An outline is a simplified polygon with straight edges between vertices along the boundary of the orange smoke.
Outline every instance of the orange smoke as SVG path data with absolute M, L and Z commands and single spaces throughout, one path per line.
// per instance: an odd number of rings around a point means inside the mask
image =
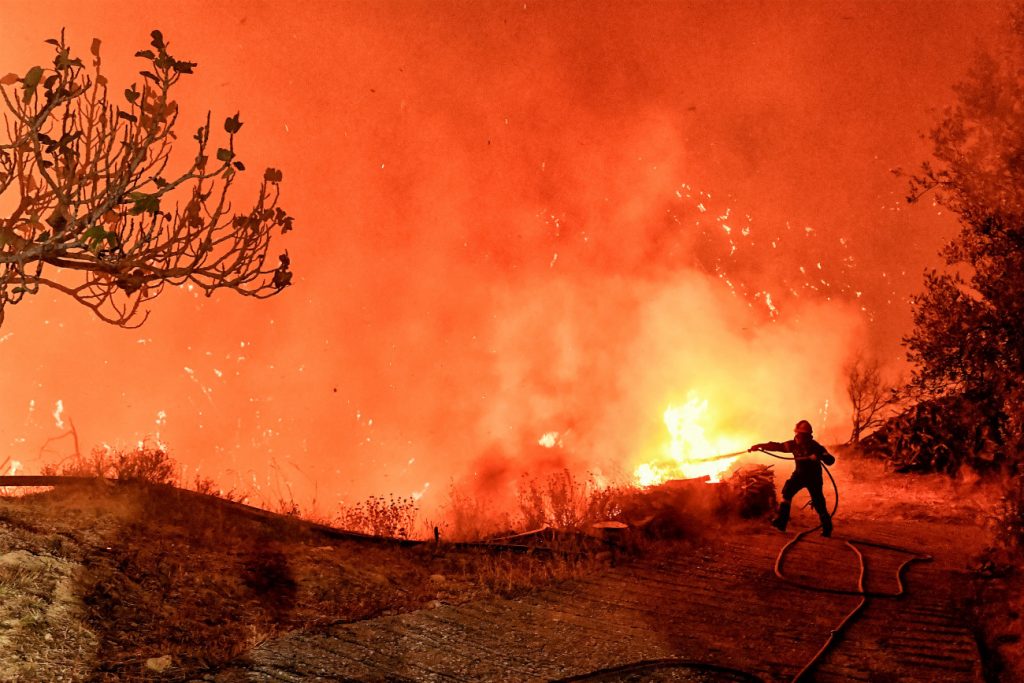
M 942 107 L 976 36 L 988 35 L 999 6 L 961 3 L 779 3 L 309 3 L 105 2 L 101 12 L 88 2 L 5 2 L 0 30 L 0 74 L 25 71 L 51 54 L 42 42 L 63 27 L 81 52 L 100 37 L 112 93 L 119 93 L 138 68 L 131 56 L 159 27 L 180 57 L 200 64 L 181 92 L 183 141 L 212 108 L 214 121 L 242 112 L 238 154 L 248 167 L 283 169 L 282 204 L 296 220 L 286 242 L 296 273 L 294 286 L 266 303 L 169 289 L 141 330 L 111 329 L 86 312 L 47 294 L 9 310 L 0 337 L 6 375 L 0 406 L 0 445 L 29 472 L 67 452 L 39 453 L 47 439 L 62 432 L 53 413 L 74 421 L 83 448 L 157 435 L 187 467 L 231 486 L 259 486 L 268 501 L 290 496 L 329 515 L 339 503 L 375 494 L 420 495 L 424 507 L 441 505 L 452 478 L 488 491 L 507 491 L 521 474 L 565 467 L 631 480 L 638 465 L 668 457 L 677 440 L 663 420 L 667 406 L 708 405 L 699 422 L 710 456 L 785 436 L 796 419 L 809 418 L 824 441 L 847 436 L 842 366 L 852 347 L 868 341 L 894 359 L 909 318 L 905 301 L 948 228 L 930 211 L 899 208 L 906 187 L 889 169 L 911 168 L 927 154 L 928 107 Z

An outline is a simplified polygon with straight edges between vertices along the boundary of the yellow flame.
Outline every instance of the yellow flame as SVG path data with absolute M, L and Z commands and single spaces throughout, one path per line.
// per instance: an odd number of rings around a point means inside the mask
M 705 461 L 721 454 L 738 451 L 743 448 L 741 439 L 735 435 L 708 435 L 704 426 L 710 421 L 708 401 L 691 392 L 683 405 L 669 405 L 663 416 L 671 441 L 663 447 L 663 457 L 656 460 L 639 465 L 633 473 L 640 486 L 656 485 L 670 479 L 683 479 L 709 476 L 711 482 L 717 481 L 738 458 L 734 457 Z

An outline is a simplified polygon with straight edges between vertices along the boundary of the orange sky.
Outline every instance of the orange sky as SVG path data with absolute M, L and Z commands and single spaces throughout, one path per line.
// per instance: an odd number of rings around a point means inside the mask
M 174 55 L 200 64 L 182 88 L 183 132 L 194 128 L 210 108 L 216 121 L 241 111 L 240 156 L 251 170 L 271 166 L 284 170 L 284 204 L 298 227 L 278 243 L 292 255 L 296 284 L 271 302 L 255 302 L 223 292 L 209 301 L 169 290 L 141 330 L 118 330 L 93 319 L 87 310 L 46 294 L 9 310 L 0 337 L 7 378 L 0 402 L 1 451 L 36 469 L 44 440 L 60 433 L 53 414 L 59 399 L 85 445 L 126 443 L 157 432 L 183 463 L 230 482 L 255 479 L 272 499 L 287 481 L 304 503 L 315 495 L 322 509 L 373 492 L 442 494 L 449 480 L 496 472 L 514 476 L 525 462 L 620 467 L 657 439 L 663 406 L 698 387 L 741 432 L 782 439 L 794 420 L 805 415 L 844 438 L 841 364 L 853 346 L 866 345 L 894 358 L 909 320 L 906 299 L 952 226 L 932 208 L 900 205 L 907 185 L 889 170 L 916 167 L 929 150 L 921 139 L 963 73 L 977 42 L 995 35 L 998 7 L 982 2 L 725 3 L 371 2 L 0 2 L 0 72 L 23 72 L 48 57 L 42 41 L 64 28 L 82 53 L 97 36 L 115 85 L 128 85 L 134 51 L 147 46 L 151 29 L 162 29 Z M 549 431 L 565 436 L 561 446 L 546 450 L 536 440 Z

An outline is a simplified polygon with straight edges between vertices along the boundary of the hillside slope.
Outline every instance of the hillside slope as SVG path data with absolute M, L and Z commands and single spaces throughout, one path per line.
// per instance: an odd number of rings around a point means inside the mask
M 610 566 L 606 558 L 577 558 L 383 542 L 169 487 L 96 483 L 0 500 L 0 680 L 246 680 L 543 680 L 576 675 L 588 680 L 623 680 L 613 667 L 671 656 L 743 669 L 769 681 L 790 679 L 809 660 L 858 599 L 806 591 L 780 581 L 771 571 L 777 554 L 788 539 L 760 522 L 726 521 L 701 543 L 661 542 L 647 545 L 640 555 Z M 894 544 L 933 555 L 932 563 L 915 563 L 904 573 L 908 594 L 900 600 L 875 598 L 816 669 L 819 680 L 974 681 L 1000 665 L 1019 665 L 1019 619 L 1010 603 L 1020 597 L 1004 579 L 978 580 L 977 559 L 991 539 L 985 522 L 992 512 L 993 489 L 937 477 L 892 477 L 874 462 L 845 459 L 835 470 L 843 494 L 834 539 L 810 536 L 793 548 L 785 574 L 819 586 L 849 590 L 857 583 L 857 556 L 842 540 L 852 538 Z M 891 593 L 904 554 L 865 547 L 868 590 Z M 697 671 L 644 670 L 648 680 L 703 680 Z M 980 585 L 991 602 L 980 623 L 970 603 Z M 816 523 L 810 510 L 799 510 L 792 523 L 796 531 Z M 1014 680 L 1015 669 L 1007 669 L 1001 680 Z
M 165 486 L 97 481 L 92 485 L 61 487 L 34 495 L 0 498 L 0 681 L 186 679 L 212 672 L 260 643 L 281 633 L 328 623 L 357 621 L 426 607 L 440 600 L 459 602 L 497 594 L 511 594 L 547 580 L 552 573 L 571 574 L 576 567 L 562 561 L 557 567 L 543 558 L 485 551 L 435 552 L 431 545 L 413 546 L 342 533 L 304 521 Z

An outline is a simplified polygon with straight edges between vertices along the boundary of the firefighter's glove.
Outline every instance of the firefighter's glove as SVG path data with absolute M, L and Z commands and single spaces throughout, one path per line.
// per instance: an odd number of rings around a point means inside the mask
M 759 451 L 765 450 L 764 449 L 764 444 L 753 444 L 748 450 L 748 452 Z

